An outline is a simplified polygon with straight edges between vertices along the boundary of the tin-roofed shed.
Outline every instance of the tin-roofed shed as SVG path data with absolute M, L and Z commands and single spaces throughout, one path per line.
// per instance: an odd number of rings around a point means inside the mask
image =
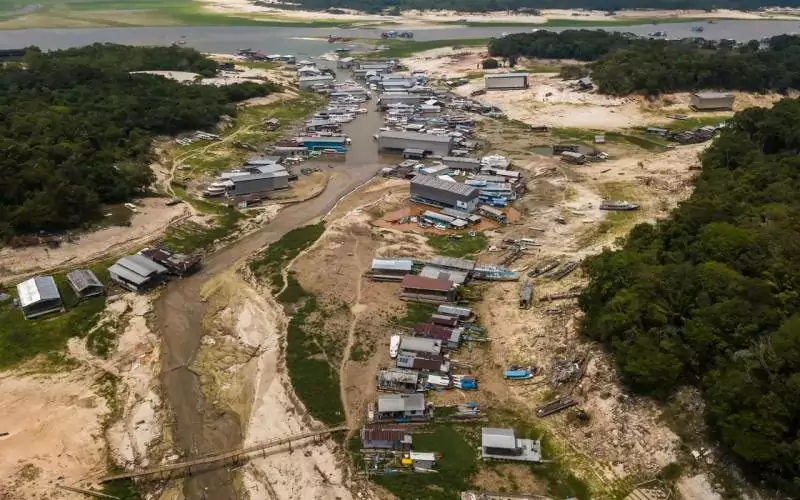
M 105 292 L 105 288 L 103 284 L 91 270 L 85 269 L 81 269 L 72 271 L 66 275 L 67 282 L 78 297 L 82 299 L 94 296 L 101 295 Z
M 386 259 L 376 258 L 372 261 L 370 278 L 377 281 L 398 281 L 402 280 L 404 276 L 412 272 L 413 265 L 413 261 L 409 259 Z
M 26 319 L 30 319 L 50 313 L 63 310 L 63 303 L 58 289 L 53 276 L 37 276 L 22 282 L 17 285 L 18 298 L 20 307 Z
M 453 283 L 447 280 L 429 278 L 412 275 L 405 275 L 402 281 L 402 286 L 403 290 L 401 295 L 404 299 L 431 302 L 445 302 L 453 300 L 455 295 L 455 288 Z
M 143 291 L 159 284 L 166 279 L 168 270 L 163 266 L 142 255 L 137 254 L 123 257 L 108 269 L 111 280 L 132 291 Z

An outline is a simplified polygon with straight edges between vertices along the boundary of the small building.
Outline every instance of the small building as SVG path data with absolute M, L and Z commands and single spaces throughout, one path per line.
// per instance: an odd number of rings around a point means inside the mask
M 414 394 L 401 394 L 379 395 L 375 407 L 374 420 L 397 420 L 401 421 L 426 419 L 429 415 L 423 394 L 416 393 Z
M 486 90 L 499 90 L 522 89 L 528 88 L 529 84 L 529 75 L 526 73 L 498 73 L 496 74 L 490 74 L 485 76 L 485 86 Z
M 383 391 L 414 392 L 418 389 L 419 372 L 413 369 L 393 368 L 388 368 L 380 371 L 376 377 L 377 385 L 378 389 Z
M 399 428 L 381 427 L 363 427 L 361 431 L 362 448 L 367 449 L 386 449 L 404 451 L 411 449 L 413 442 L 412 434 L 405 429 Z
M 418 337 L 429 339 L 440 340 L 443 349 L 455 350 L 459 348 L 464 329 L 459 327 L 454 328 L 430 323 L 419 323 L 414 328 L 414 335 Z
M 466 221 L 429 210 L 427 210 L 419 216 L 425 221 L 432 224 L 444 225 L 448 228 L 461 229 L 465 228 L 468 224 Z
M 271 172 L 257 173 L 239 176 L 230 179 L 233 183 L 232 195 L 236 196 L 241 196 L 289 188 L 289 174 L 284 168 Z
M 377 139 L 379 151 L 401 151 L 409 149 L 413 149 L 425 151 L 428 154 L 443 156 L 449 155 L 453 145 L 453 138 L 448 135 L 438 135 L 405 131 L 385 131 L 378 134 Z
M 455 299 L 455 285 L 451 282 L 447 280 L 430 278 L 412 275 L 405 275 L 402 281 L 402 288 L 401 297 L 408 300 L 413 300 L 427 302 L 449 302 Z
M 371 271 L 371 279 L 378 281 L 401 281 L 403 277 L 412 272 L 413 266 L 413 261 L 409 259 L 384 259 L 376 258 L 372 260 Z
M 463 184 L 439 179 L 435 177 L 423 175 L 417 175 L 411 180 L 410 187 L 411 200 L 443 208 L 455 208 L 462 211 L 471 212 L 475 211 L 480 197 L 478 190 L 473 187 Z
M 300 89 L 310 89 L 319 86 L 328 86 L 333 84 L 336 79 L 332 76 L 327 74 L 318 75 L 301 77 L 298 80 L 298 82 Z
M 431 322 L 435 324 L 440 325 L 451 327 L 457 326 L 458 322 L 458 318 L 453 316 L 441 314 L 436 313 L 431 315 Z
M 445 269 L 449 269 L 469 273 L 476 267 L 476 261 L 472 260 L 438 255 L 431 258 L 428 262 L 428 264 Z
M 481 217 L 477 215 L 464 211 L 452 208 L 441 208 L 441 213 L 449 216 L 464 220 L 470 224 L 477 224 L 481 222 Z
M 400 353 L 396 359 L 396 364 L 398 368 L 404 368 L 417 370 L 425 372 L 440 373 L 450 373 L 450 362 L 440 355 L 434 355 L 430 354 L 405 351 Z
M 442 304 L 438 306 L 437 313 L 440 314 L 456 317 L 460 319 L 465 320 L 469 318 L 474 314 L 471 308 L 459 306 L 451 304 Z
M 412 463 L 413 470 L 430 471 L 434 470 L 436 462 L 436 457 L 434 453 L 430 452 L 409 452 L 408 457 Z
M 20 307 L 26 319 L 30 319 L 54 312 L 62 311 L 64 309 L 59 290 L 53 277 L 51 276 L 37 276 L 24 281 L 17 285 L 17 294 Z
M 507 217 L 502 211 L 498 209 L 485 204 L 479 205 L 477 210 L 479 214 L 483 216 L 504 224 L 507 222 Z
M 707 92 L 700 92 L 691 94 L 691 100 L 690 107 L 698 111 L 709 111 L 713 110 L 718 111 L 726 110 L 728 111 L 733 110 L 735 96 L 731 93 Z
M 442 341 L 437 339 L 432 339 L 419 337 L 401 336 L 399 351 L 404 352 L 419 353 L 437 356 L 441 354 L 442 346 Z
M 541 444 L 539 440 L 521 439 L 517 439 L 513 429 L 495 428 L 482 428 L 481 451 L 481 457 L 485 459 L 522 461 L 529 462 L 541 462 Z
M 153 261 L 142 255 L 137 254 L 123 257 L 109 268 L 109 275 L 111 280 L 132 291 L 141 292 L 158 285 L 167 279 L 168 270 L 163 266 Z
M 404 159 L 414 159 L 418 160 L 423 159 L 426 155 L 425 150 L 421 149 L 405 148 L 402 153 Z
M 354 57 L 344 57 L 346 58 L 342 58 L 337 61 L 337 69 L 350 69 L 353 65 L 354 61 Z
M 66 277 L 67 282 L 79 299 L 81 299 L 104 294 L 105 288 L 103 284 L 91 270 L 85 269 L 80 269 L 69 272 Z
M 165 267 L 173 274 L 180 276 L 185 276 L 199 269 L 201 260 L 200 255 L 189 255 L 172 251 L 166 248 L 148 248 L 141 251 L 140 253 L 151 260 Z
M 415 106 L 419 105 L 427 99 L 427 95 L 405 92 L 385 92 L 379 96 L 378 102 L 380 106 L 384 107 L 395 104 L 402 104 Z
M 647 127 L 645 131 L 648 134 L 656 135 L 664 137 L 665 136 L 669 133 L 669 130 L 665 128 L 655 127 Z
M 454 157 L 450 156 L 448 157 L 444 157 L 440 160 L 450 168 L 456 170 L 462 170 L 470 172 L 478 172 L 481 168 L 481 162 L 478 158 L 464 157 Z
M 569 163 L 581 165 L 585 164 L 587 160 L 585 155 L 580 153 L 569 151 L 564 151 L 559 154 L 561 161 Z

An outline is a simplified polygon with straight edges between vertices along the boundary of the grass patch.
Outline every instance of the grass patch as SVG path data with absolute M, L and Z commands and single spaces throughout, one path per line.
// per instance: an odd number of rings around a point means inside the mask
M 650 151 L 665 151 L 671 143 L 659 137 L 648 135 L 648 136 L 629 134 L 625 134 L 617 132 L 607 132 L 605 135 L 606 141 L 610 142 L 625 143 Z
M 593 143 L 596 135 L 606 135 L 605 132 L 598 130 L 571 128 L 555 128 L 551 130 L 552 135 L 563 140 L 574 141 L 581 141 L 591 143 Z
M 97 324 L 105 308 L 106 300 L 104 296 L 94 297 L 81 302 L 66 282 L 64 274 L 54 275 L 66 311 L 28 320 L 24 318 L 21 310 L 15 307 L 9 302 L 0 305 L 0 369 L 8 368 L 39 355 L 47 355 L 49 360 L 57 362 L 69 339 L 76 336 L 83 337 Z M 99 264 L 93 269 L 102 281 L 108 272 L 100 272 L 100 268 L 104 264 Z M 10 288 L 5 292 L 16 297 L 16 288 Z
M 452 238 L 447 235 L 436 235 L 428 238 L 427 243 L 441 255 L 452 257 L 467 257 L 472 256 L 486 249 L 488 245 L 488 239 L 483 232 L 477 232 L 474 237 L 467 234 L 461 235 L 461 238 Z
M 276 296 L 276 299 L 280 302 L 286 304 L 291 304 L 299 302 L 302 299 L 308 297 L 309 294 L 305 291 L 297 280 L 294 273 L 290 272 L 287 277 L 286 287 L 283 292 Z M 278 274 L 278 276 L 282 278 L 282 275 Z
M 283 63 L 275 61 L 254 61 L 238 62 L 237 60 L 237 65 L 243 66 L 254 69 L 272 70 L 281 67 Z
M 401 58 L 410 56 L 417 53 L 438 48 L 447 47 L 452 47 L 454 51 L 466 47 L 471 47 L 478 46 L 485 47 L 488 43 L 490 39 L 486 38 L 476 38 L 472 39 L 438 40 L 423 41 L 403 40 L 382 40 L 378 43 L 389 47 L 387 49 L 373 53 L 366 54 L 363 56 L 371 58 L 376 56 L 391 58 Z
M 349 355 L 349 359 L 356 362 L 366 361 L 369 357 L 369 350 L 364 349 L 361 345 L 357 344 L 352 347 Z
M 617 234 L 621 235 L 628 232 L 636 222 L 638 217 L 637 211 L 610 211 L 605 214 L 605 218 L 598 223 L 596 227 L 590 228 L 577 240 L 577 248 L 583 248 L 590 245 L 598 238 L 611 234 Z M 618 182 L 610 182 L 601 185 L 599 188 L 599 194 L 603 199 L 614 200 L 624 200 L 632 202 L 638 202 L 638 196 L 632 191 L 630 186 L 624 183 Z
M 100 492 L 110 496 L 118 498 L 121 500 L 142 500 L 143 498 L 136 489 L 135 485 L 132 479 L 121 479 L 103 483 L 101 487 Z
M 433 304 L 410 302 L 406 302 L 406 311 L 403 317 L 394 317 L 392 323 L 401 326 L 406 326 L 410 327 L 420 323 L 424 323 L 429 321 L 432 314 L 436 313 L 438 306 Z
M 210 247 L 216 241 L 223 239 L 231 234 L 236 228 L 239 221 L 246 217 L 235 208 L 206 200 L 190 198 L 183 188 L 174 184 L 171 186 L 177 196 L 193 206 L 198 211 L 216 216 L 214 225 L 210 227 L 189 223 L 172 226 L 166 232 L 163 243 L 175 251 L 191 253 Z
M 302 306 L 294 312 L 288 325 L 286 355 L 287 368 L 294 391 L 303 402 L 310 414 L 315 418 L 328 425 L 337 425 L 342 422 L 344 414 L 342 402 L 339 396 L 339 379 L 337 371 L 332 367 L 328 359 L 331 349 L 329 345 L 320 342 L 316 339 L 322 336 L 319 325 L 315 325 L 310 322 L 310 315 L 317 311 L 317 298 L 309 294 Z
M 720 123 L 730 119 L 730 116 L 718 115 L 708 115 L 710 116 L 692 117 L 685 120 L 673 120 L 667 124 L 660 124 L 648 125 L 652 127 L 666 128 L 672 131 L 686 131 L 710 125 L 717 125 Z M 646 127 L 636 128 L 642 132 L 646 131 Z
M 414 434 L 414 450 L 422 452 L 435 452 L 439 457 L 437 467 L 438 473 L 427 474 L 417 473 L 408 473 L 386 474 L 375 477 L 374 481 L 399 498 L 409 499 L 416 498 L 430 500 L 454 500 L 460 498 L 460 492 L 470 489 L 469 479 L 477 471 L 478 463 L 476 448 L 479 439 L 478 428 L 457 427 L 449 425 L 434 425 Z
M 303 250 L 312 245 L 323 233 L 325 229 L 323 222 L 294 229 L 288 232 L 279 240 L 268 247 L 265 252 L 250 262 L 249 267 L 256 276 L 263 277 L 269 277 L 274 292 L 279 291 L 284 285 L 281 275 L 281 270 Z M 301 288 L 295 279 L 295 284 L 291 284 L 292 288 Z M 291 295 L 296 295 L 298 291 L 293 291 Z

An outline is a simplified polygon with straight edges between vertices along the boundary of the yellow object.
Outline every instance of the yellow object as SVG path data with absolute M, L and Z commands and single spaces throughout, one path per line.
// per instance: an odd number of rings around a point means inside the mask
M 401 465 L 409 467 L 413 465 L 413 461 L 409 458 L 404 457 L 404 458 L 401 459 Z

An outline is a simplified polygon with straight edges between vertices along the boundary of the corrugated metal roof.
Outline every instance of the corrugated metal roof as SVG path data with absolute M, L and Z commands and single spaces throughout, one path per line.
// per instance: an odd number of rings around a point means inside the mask
M 92 271 L 87 269 L 80 269 L 69 272 L 66 277 L 71 286 L 77 291 L 79 292 L 93 286 L 99 287 L 103 287 L 102 283 Z
M 141 285 L 147 282 L 149 279 L 148 277 L 140 275 L 117 263 L 110 266 L 108 270 L 112 277 L 115 275 L 127 281 L 136 285 Z
M 733 97 L 733 93 L 723 92 L 699 92 L 692 95 L 702 99 L 710 99 L 729 98 Z
M 472 315 L 472 311 L 470 308 L 457 306 L 448 304 L 443 304 L 438 306 L 437 313 L 460 317 L 466 318 Z
M 393 368 L 379 371 L 379 377 L 382 381 L 406 384 L 416 384 L 418 380 L 419 374 L 417 371 L 412 370 Z
M 411 181 L 412 186 L 417 185 L 429 187 L 458 194 L 467 197 L 478 196 L 478 193 L 476 189 L 470 186 L 463 184 L 446 181 L 427 175 L 416 175 Z
M 288 177 L 289 173 L 285 170 L 280 170 L 278 171 L 268 172 L 255 174 L 251 174 L 246 176 L 236 177 L 231 180 L 234 184 L 259 180 L 277 178 Z
M 435 256 L 430 259 L 428 263 L 435 266 L 446 268 L 451 268 L 461 270 L 468 272 L 473 270 L 476 264 L 476 261 L 472 260 L 443 256 Z
M 499 79 L 508 78 L 523 77 L 523 76 L 527 78 L 530 75 L 527 73 L 517 72 L 519 73 L 503 73 L 491 74 L 485 75 L 485 79 L 489 80 L 492 79 Z
M 400 350 L 403 351 L 410 351 L 412 352 L 419 351 L 427 353 L 439 354 L 441 351 L 441 340 L 437 339 L 433 339 L 414 337 L 403 336 L 401 339 Z
M 423 394 L 394 394 L 390 395 L 379 395 L 377 407 L 378 412 L 394 412 L 421 411 L 425 409 L 425 402 Z
M 366 427 L 361 429 L 361 437 L 362 441 L 395 441 L 412 443 L 412 435 L 406 430 L 398 428 Z
M 467 273 L 462 271 L 457 271 L 445 269 L 435 266 L 427 265 L 420 271 L 419 276 L 441 280 L 446 280 L 459 285 L 464 284 L 467 279 Z
M 413 261 L 409 259 L 385 259 L 373 258 L 371 268 L 374 270 L 381 270 L 404 271 L 411 272 L 413 265 Z
M 431 452 L 410 452 L 409 457 L 412 461 L 416 461 L 435 462 L 436 460 L 435 454 Z
M 516 439 L 513 429 L 495 428 L 482 428 L 482 447 L 487 448 L 491 448 L 516 449 Z
M 403 279 L 402 284 L 403 288 L 443 292 L 449 292 L 453 287 L 453 283 L 447 280 L 435 279 L 412 275 L 406 275 Z
M 383 138 L 394 139 L 400 139 L 422 141 L 427 142 L 452 143 L 452 137 L 445 135 L 439 135 L 405 131 L 383 131 L 378 136 L 378 140 Z M 396 96 L 388 96 L 392 98 Z
M 22 282 L 17 285 L 17 289 L 20 306 L 25 307 L 44 301 L 60 299 L 60 294 L 54 279 L 52 276 L 37 276 Z

